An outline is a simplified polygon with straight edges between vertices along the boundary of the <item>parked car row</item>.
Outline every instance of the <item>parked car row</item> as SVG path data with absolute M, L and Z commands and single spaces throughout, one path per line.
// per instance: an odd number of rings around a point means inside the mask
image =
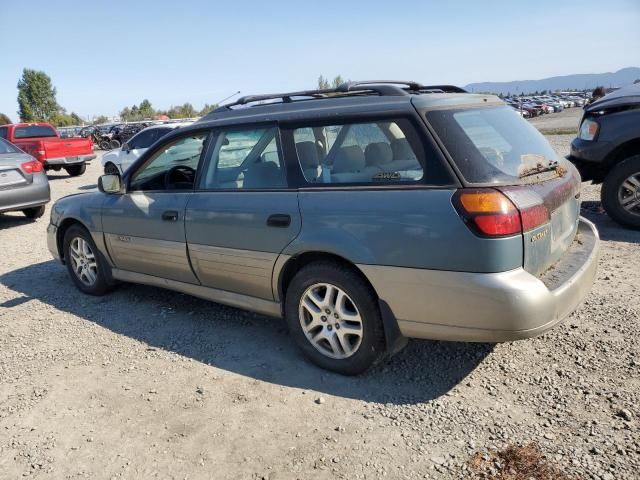
M 540 115 L 559 112 L 566 108 L 580 107 L 585 105 L 588 101 L 588 93 L 582 92 L 577 92 L 569 94 L 556 94 L 529 96 L 509 97 L 502 99 L 508 104 L 521 113 L 523 117 L 528 118 L 535 117 Z

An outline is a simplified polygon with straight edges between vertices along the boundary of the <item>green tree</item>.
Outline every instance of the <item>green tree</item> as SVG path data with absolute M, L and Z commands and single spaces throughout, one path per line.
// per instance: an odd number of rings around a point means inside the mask
M 56 89 L 52 85 L 50 77 L 45 72 L 24 68 L 22 76 L 17 85 L 18 91 L 19 116 L 22 121 L 47 121 L 53 116 L 59 114 L 59 107 L 56 100 Z
M 12 123 L 10 119 L 6 114 L 2 113 L 0 113 L 0 125 L 4 125 Z
M 344 79 L 339 75 L 330 80 L 321 75 L 318 78 L 318 89 L 325 89 L 336 88 L 343 83 L 344 83 Z
M 200 110 L 199 114 L 200 116 L 204 116 L 206 115 L 217 108 L 218 108 L 218 105 L 216 104 L 212 104 L 212 105 L 207 103 L 207 104 L 203 105 L 205 106 Z
M 138 111 L 139 115 L 141 118 L 139 119 L 152 119 L 155 114 L 155 112 L 149 100 L 148 99 L 144 99 L 140 104 L 138 107 Z
M 103 115 L 101 115 L 94 119 L 93 124 L 96 125 L 107 123 L 109 122 L 109 118 Z

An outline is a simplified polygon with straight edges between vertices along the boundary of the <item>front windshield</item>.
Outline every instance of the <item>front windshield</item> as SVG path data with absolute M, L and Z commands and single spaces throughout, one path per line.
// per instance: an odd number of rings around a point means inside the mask
M 500 106 L 469 109 L 435 110 L 427 112 L 426 116 L 466 180 L 471 183 L 491 183 L 502 184 L 523 182 L 522 178 L 529 172 L 553 167 L 559 159 L 552 147 L 538 130 L 520 116 L 511 106 Z

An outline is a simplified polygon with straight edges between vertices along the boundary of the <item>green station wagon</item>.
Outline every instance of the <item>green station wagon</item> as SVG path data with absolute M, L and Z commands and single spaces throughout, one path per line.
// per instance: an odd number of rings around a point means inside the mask
M 74 284 L 84 293 L 102 295 L 118 282 L 140 283 L 174 290 L 225 304 L 286 319 L 292 336 L 306 356 L 321 367 L 345 374 L 357 374 L 401 347 L 408 338 L 493 342 L 516 340 L 544 333 L 572 312 L 592 287 L 596 271 L 599 241 L 595 226 L 580 216 L 580 178 L 574 166 L 557 156 L 542 135 L 499 99 L 490 95 L 476 95 L 448 85 L 424 86 L 414 82 L 372 81 L 346 83 L 334 89 L 244 97 L 157 141 L 122 176 L 106 175 L 99 179 L 99 191 L 60 198 L 52 209 L 47 241 L 52 254 L 66 264 Z

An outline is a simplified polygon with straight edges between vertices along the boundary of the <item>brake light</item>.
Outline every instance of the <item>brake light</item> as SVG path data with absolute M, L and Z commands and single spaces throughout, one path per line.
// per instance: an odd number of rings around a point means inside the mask
M 454 205 L 467 224 L 473 231 L 482 236 L 493 237 L 501 237 L 524 233 L 532 230 L 550 221 L 549 211 L 540 198 L 523 192 L 519 195 L 515 192 L 507 192 L 508 196 L 497 190 L 487 188 L 485 189 L 467 189 L 459 190 L 454 198 Z
M 465 189 L 458 191 L 454 200 L 458 211 L 472 229 L 483 236 L 498 237 L 514 235 L 522 232 L 522 226 L 519 212 L 513 203 L 499 191 L 491 189 Z
M 21 164 L 21 169 L 26 173 L 30 173 L 30 174 L 44 171 L 42 163 L 36 160 L 32 161 Z

